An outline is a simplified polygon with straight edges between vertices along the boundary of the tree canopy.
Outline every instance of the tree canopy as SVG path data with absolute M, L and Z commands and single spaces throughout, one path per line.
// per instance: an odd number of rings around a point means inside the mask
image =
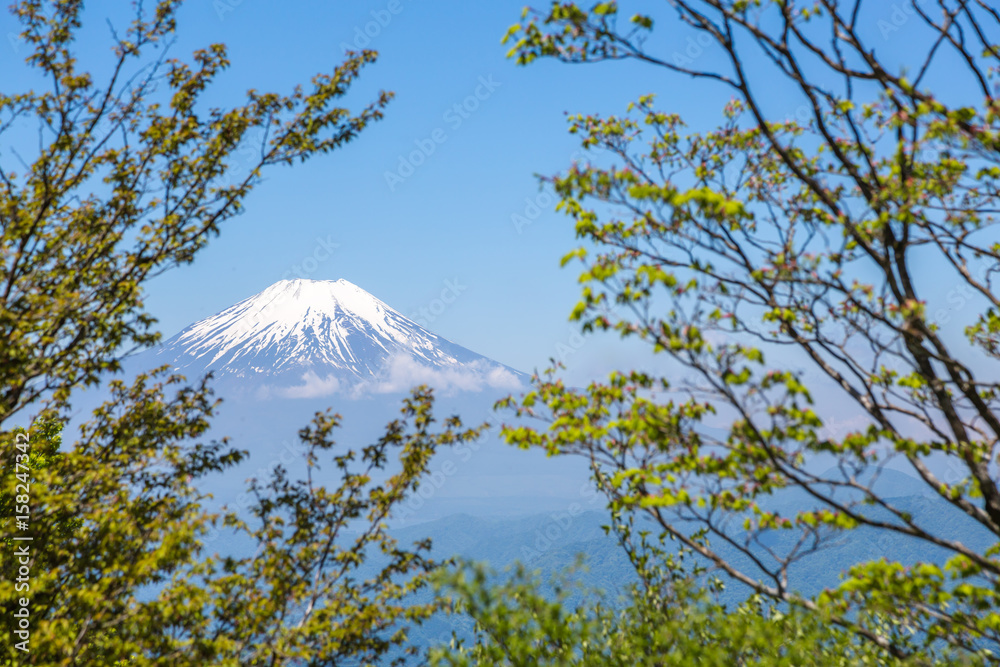
M 542 418 L 548 426 L 506 428 L 508 442 L 590 459 L 597 484 L 623 519 L 623 545 L 631 550 L 645 590 L 659 596 L 657 580 L 647 576 L 650 561 L 671 568 L 670 553 L 679 549 L 724 579 L 784 610 L 807 613 L 873 647 L 886 658 L 990 661 L 1000 654 L 1000 481 L 997 358 L 1000 312 L 994 277 L 1000 269 L 996 222 L 1000 148 L 1000 102 L 995 98 L 1000 15 L 986 2 L 898 3 L 908 22 L 905 54 L 884 44 L 887 8 L 877 2 L 674 0 L 663 12 L 626 15 L 616 2 L 554 2 L 545 10 L 528 10 L 506 36 L 521 65 L 548 58 L 571 64 L 625 60 L 670 74 L 686 92 L 714 85 L 732 94 L 716 128 L 693 132 L 671 108 L 669 92 L 653 90 L 624 107 L 622 115 L 573 115 L 568 123 L 592 157 L 547 180 L 584 243 L 562 261 L 581 261 L 582 298 L 571 314 L 587 332 L 607 330 L 642 340 L 670 362 L 668 373 L 627 369 L 581 390 L 565 386 L 556 368 L 538 378 L 534 392 L 506 403 L 519 414 Z M 899 535 L 946 555 L 904 565 L 892 555 L 853 565 L 839 586 L 806 596 L 790 571 L 848 533 L 863 528 Z M 940 511 L 971 517 L 996 545 L 985 550 L 930 528 L 880 491 L 879 477 L 889 464 L 907 469 L 939 503 Z M 639 516 L 651 520 L 659 539 L 639 540 L 633 531 Z M 686 34 L 711 58 L 672 49 Z
M 20 37 L 31 51 L 25 62 L 48 84 L 44 90 L 0 93 L 0 139 L 15 133 L 38 133 L 40 143 L 33 157 L 9 153 L 0 170 L 0 204 L 2 268 L 0 323 L 6 342 L 0 355 L 0 424 L 44 396 L 62 402 L 73 387 L 95 383 L 102 372 L 117 370 L 121 356 L 131 346 L 147 346 L 159 339 L 152 318 L 142 310 L 142 286 L 149 278 L 173 266 L 190 262 L 226 222 L 241 212 L 244 201 L 268 168 L 297 163 L 344 146 L 381 115 L 392 94 L 384 92 L 358 113 L 336 105 L 365 67 L 376 59 L 375 51 L 352 53 L 331 72 L 316 75 L 309 86 L 283 94 L 249 90 L 241 102 L 228 107 L 208 107 L 204 98 L 229 63 L 225 46 L 217 43 L 193 53 L 189 61 L 166 57 L 181 1 L 165 0 L 145 9 L 140 2 L 133 21 L 114 37 L 108 74 L 99 77 L 81 68 L 74 42 L 83 22 L 83 3 L 31 0 L 12 6 L 22 26 Z M 234 167 L 250 154 L 250 165 L 234 179 Z
M 111 399 L 95 411 L 75 442 L 59 445 L 76 390 L 105 381 L 131 349 L 158 341 L 155 320 L 142 309 L 143 288 L 152 276 L 192 259 L 242 206 L 267 169 L 301 162 L 343 146 L 380 117 L 392 94 L 384 91 L 357 113 L 338 105 L 365 66 L 377 59 L 374 51 L 348 53 L 342 63 L 286 94 L 251 91 L 230 107 L 208 107 L 207 95 L 229 62 L 221 43 L 196 51 L 187 61 L 165 56 L 175 33 L 179 0 L 133 4 L 133 20 L 113 34 L 110 63 L 98 63 L 101 78 L 81 66 L 76 40 L 87 17 L 82 1 L 23 0 L 12 7 L 30 52 L 25 63 L 46 82 L 43 90 L 0 93 L 0 140 L 28 132 L 39 136 L 36 153 L 21 155 L 12 141 L 0 156 L 0 409 L 4 546 L 0 599 L 5 621 L 4 665 L 316 665 L 405 660 L 407 625 L 431 615 L 439 603 L 412 600 L 437 565 L 428 555 L 429 542 L 400 546 L 386 532 L 385 518 L 418 486 L 435 448 L 476 437 L 477 429 L 463 429 L 456 418 L 435 427 L 430 390 L 417 389 L 377 441 L 363 448 L 336 447 L 332 436 L 340 417 L 324 412 L 300 432 L 308 475 L 295 480 L 282 468 L 252 483 L 249 514 L 207 510 L 211 477 L 234 467 L 246 453 L 205 437 L 217 404 L 205 378 L 193 385 L 160 369 L 109 385 Z

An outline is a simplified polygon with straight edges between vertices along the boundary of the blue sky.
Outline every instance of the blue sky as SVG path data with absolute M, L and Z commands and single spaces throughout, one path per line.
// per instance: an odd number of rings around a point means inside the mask
M 567 317 L 578 295 L 575 268 L 559 269 L 560 256 L 576 245 L 571 220 L 553 211 L 554 199 L 540 191 L 534 173 L 550 174 L 567 167 L 578 144 L 567 132 L 564 112 L 621 112 L 629 100 L 662 86 L 661 74 L 624 65 L 579 68 L 542 63 L 523 69 L 506 58 L 501 36 L 519 17 L 524 0 L 481 3 L 404 0 L 278 3 L 273 0 L 190 0 L 183 9 L 172 55 L 178 58 L 214 41 L 227 44 L 232 64 L 213 93 L 219 103 L 238 103 L 247 88 L 285 92 L 339 61 L 345 44 L 354 45 L 358 34 L 375 33 L 367 46 L 380 52 L 379 62 L 366 70 L 347 103 L 357 109 L 382 89 L 396 92 L 384 118 L 346 148 L 293 167 L 274 170 L 248 201 L 245 214 L 230 222 L 190 266 L 174 269 L 149 285 L 147 304 L 166 335 L 259 291 L 296 269 L 313 279 L 348 279 L 414 319 L 421 315 L 431 331 L 526 372 L 577 343 Z M 103 6 L 95 3 L 88 10 L 86 62 L 96 62 L 108 40 Z M 444 139 L 411 175 L 390 187 L 385 172 L 398 170 L 400 159 L 435 137 Z M 726 96 L 696 96 L 681 88 L 670 97 L 682 113 L 703 114 L 707 104 L 718 112 Z M 602 371 L 629 354 L 610 343 L 589 342 L 577 357 L 589 356 Z M 6 84 L 27 82 L 17 64 L 27 51 L 8 38 L 2 46 Z M 17 30 L 12 17 L 3 14 L 2 36 Z M 532 223 L 517 229 L 511 219 L 516 213 Z M 442 311 L 442 291 L 453 302 Z M 455 104 L 471 109 L 459 116 Z
M 166 336 L 292 274 L 317 279 L 348 279 L 442 336 L 524 371 L 544 366 L 549 357 L 560 356 L 582 377 L 649 362 L 643 347 L 623 346 L 610 337 L 582 343 L 567 316 L 578 296 L 575 268 L 559 269 L 559 258 L 576 245 L 571 221 L 553 210 L 553 197 L 539 188 L 535 173 L 551 174 L 568 166 L 579 145 L 566 130 L 565 113 L 619 113 L 639 95 L 655 91 L 661 104 L 691 121 L 695 129 L 708 129 L 718 123 L 729 92 L 656 69 L 624 63 L 579 67 L 542 62 L 523 69 L 507 59 L 500 38 L 519 17 L 524 0 L 497 0 L 487 3 L 404 0 L 279 3 L 274 0 L 190 0 L 181 12 L 175 58 L 217 41 L 227 44 L 232 65 L 212 93 L 219 104 L 239 103 L 246 89 L 285 91 L 338 63 L 346 46 L 378 49 L 380 62 L 365 71 L 346 103 L 357 110 L 383 89 L 396 92 L 384 118 L 346 148 L 295 167 L 272 170 L 248 201 L 245 214 L 229 223 L 191 265 L 172 270 L 149 285 L 147 304 Z M 718 54 L 696 42 L 695 33 L 671 21 L 657 29 L 655 46 L 665 54 L 682 53 L 710 64 Z M 5 13 L 0 24 L 2 81 L 14 87 L 31 84 L 19 62 L 27 52 L 11 38 L 17 27 Z M 887 9 L 884 16 L 873 16 L 869 26 L 876 46 L 905 54 L 907 25 Z M 96 63 L 108 44 L 105 6 L 94 2 L 87 11 L 87 30 L 83 41 L 85 61 Z M 793 115 L 798 103 L 774 88 L 774 113 Z M 424 160 L 409 173 L 398 169 L 416 150 Z

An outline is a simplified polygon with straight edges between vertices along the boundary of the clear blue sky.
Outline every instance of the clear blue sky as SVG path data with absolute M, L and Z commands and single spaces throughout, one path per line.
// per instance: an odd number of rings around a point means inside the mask
M 166 336 L 268 286 L 299 265 L 311 279 L 348 279 L 410 317 L 425 312 L 426 325 L 438 334 L 527 372 L 573 343 L 567 316 L 578 295 L 575 268 L 559 269 L 560 256 L 576 245 L 571 220 L 553 211 L 554 200 L 543 196 L 538 214 L 531 207 L 540 194 L 534 173 L 550 174 L 567 167 L 578 143 L 566 131 L 565 112 L 619 112 L 637 96 L 662 87 L 656 72 L 619 65 L 579 68 L 543 63 L 522 69 L 506 58 L 501 36 L 518 19 L 524 0 L 472 3 L 449 0 L 423 1 L 279 2 L 269 0 L 190 0 L 182 12 L 173 56 L 180 57 L 214 41 L 227 44 L 232 64 L 215 90 L 219 102 L 239 102 L 245 89 L 286 91 L 320 71 L 328 71 L 361 31 L 377 32 L 367 47 L 380 51 L 379 62 L 365 71 L 349 102 L 356 109 L 382 89 L 396 92 L 383 121 L 370 127 L 348 148 L 294 167 L 275 169 L 251 197 L 244 215 L 230 222 L 193 264 L 169 272 L 149 286 L 147 304 Z M 445 139 L 409 177 L 391 189 L 384 174 L 437 130 Z M 85 62 L 94 62 L 108 41 L 104 5 L 90 4 Z M 27 50 L 5 37 L 0 65 L 5 86 L 28 82 L 18 65 Z M 680 92 L 672 99 L 679 111 L 698 115 L 710 104 L 715 118 L 725 99 L 720 89 L 715 101 Z M 588 354 L 610 369 L 620 346 L 589 342 L 576 359 Z M 478 92 L 483 99 L 463 118 L 452 109 Z M 459 294 L 443 313 L 435 300 L 453 285 Z M 535 215 L 531 225 L 516 230 L 511 217 Z M 4 13 L 1 37 L 17 30 L 13 18 Z
M 576 68 L 547 61 L 522 69 L 506 58 L 500 38 L 518 18 L 524 0 L 481 2 L 397 0 L 278 2 L 271 0 L 189 0 L 181 14 L 175 58 L 213 42 L 227 43 L 232 63 L 214 93 L 219 103 L 238 103 L 246 89 L 285 91 L 339 62 L 345 44 L 379 50 L 380 62 L 366 70 L 348 102 L 357 109 L 383 89 L 396 92 L 383 121 L 370 127 L 348 148 L 294 167 L 274 170 L 248 201 L 245 215 L 229 223 L 192 265 L 173 270 L 150 285 L 147 303 L 166 336 L 270 285 L 298 267 L 305 278 L 350 280 L 442 336 L 527 372 L 560 354 L 584 376 L 637 363 L 643 350 L 609 340 L 588 341 L 578 353 L 567 354 L 580 345 L 567 316 L 578 295 L 575 268 L 559 269 L 559 258 L 576 244 L 571 221 L 553 210 L 554 200 L 540 193 L 534 173 L 550 174 L 567 167 L 578 144 L 566 131 L 565 113 L 620 113 L 638 95 L 656 91 L 662 104 L 707 128 L 717 123 L 728 94 L 722 87 L 698 84 L 657 69 L 621 63 Z M 9 14 L 1 15 L 0 76 L 5 86 L 17 87 L 30 82 L 18 65 L 27 51 L 9 38 L 16 27 Z M 84 60 L 95 63 L 108 44 L 105 3 L 90 3 Z M 693 45 L 693 33 L 675 25 L 656 31 L 665 52 L 694 50 L 707 63 L 716 55 Z M 445 140 L 402 182 L 387 183 L 386 172 L 398 170 L 400 159 L 436 137 Z M 882 48 L 906 49 L 904 29 L 875 42 Z M 797 104 L 774 91 L 776 112 L 792 114 Z M 516 213 L 533 223 L 518 230 L 511 220 Z M 442 310 L 442 291 L 453 302 Z M 355 41 L 368 30 L 370 42 Z M 466 103 L 461 116 L 453 107 Z

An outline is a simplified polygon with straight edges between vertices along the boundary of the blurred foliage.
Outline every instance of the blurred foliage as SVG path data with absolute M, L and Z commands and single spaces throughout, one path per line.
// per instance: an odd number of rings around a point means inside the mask
M 538 418 L 544 426 L 511 425 L 504 434 L 513 445 L 586 458 L 624 531 L 621 540 L 641 580 L 621 626 L 610 625 L 604 607 L 572 609 L 531 593 L 533 583 L 521 576 L 491 592 L 484 578 L 467 574 L 451 583 L 482 629 L 484 643 L 451 659 L 526 665 L 532 650 L 546 654 L 554 664 L 587 664 L 589 647 L 563 639 L 575 633 L 594 643 L 594 662 L 612 660 L 618 643 L 651 653 L 651 664 L 671 663 L 675 644 L 689 661 L 825 664 L 866 660 L 984 664 L 1000 656 L 1000 393 L 995 370 L 1000 304 L 994 280 L 1000 268 L 996 202 L 1000 193 L 1000 101 L 996 97 L 1000 15 L 986 2 L 897 3 L 908 34 L 905 62 L 892 61 L 877 38 L 889 9 L 879 2 L 676 0 L 658 12 L 626 15 L 616 2 L 555 2 L 541 10 L 527 9 L 505 38 L 520 65 L 548 58 L 572 64 L 626 60 L 684 79 L 684 95 L 715 84 L 733 94 L 715 130 L 694 132 L 651 92 L 629 104 L 622 115 L 571 115 L 568 125 L 589 155 L 565 172 L 546 179 L 583 242 L 562 263 L 581 263 L 582 298 L 570 315 L 587 332 L 609 331 L 644 341 L 669 371 L 625 370 L 580 390 L 564 385 L 557 366 L 536 378 L 534 391 L 503 403 L 517 415 Z M 808 595 L 793 574 L 821 561 L 823 550 L 859 529 L 897 537 L 946 557 L 902 565 L 894 553 L 854 563 L 839 585 Z M 951 517 L 971 518 L 991 539 L 984 549 L 978 533 L 954 538 L 879 492 L 878 474 L 889 463 L 906 467 Z M 663 575 L 685 572 L 674 557 L 684 553 L 751 596 L 751 605 L 721 610 Z M 636 517 L 643 517 L 653 541 L 631 534 Z M 686 33 L 698 50 L 670 52 Z M 800 499 L 798 506 L 778 507 L 777 499 Z M 791 101 L 784 119 L 776 96 Z M 825 652 L 808 658 L 810 643 Z
M 220 43 L 194 52 L 189 61 L 167 57 L 174 40 L 179 0 L 130 3 L 131 23 L 112 28 L 111 60 L 90 73 L 81 66 L 76 40 L 90 16 L 80 0 L 24 0 L 10 7 L 21 26 L 18 38 L 42 90 L 0 93 L 0 139 L 6 142 L 0 167 L 0 431 L 3 474 L 0 505 L 4 544 L 0 596 L 7 630 L 0 665 L 315 665 L 403 661 L 407 628 L 432 614 L 440 604 L 411 602 L 438 564 L 428 558 L 428 541 L 401 547 L 386 532 L 385 519 L 420 483 L 434 449 L 477 436 L 454 418 L 435 428 L 430 389 L 417 388 L 381 438 L 360 450 L 336 446 L 331 435 L 340 418 L 321 413 L 300 433 L 308 470 L 304 479 L 291 479 L 283 467 L 251 484 L 247 513 L 207 511 L 212 478 L 232 470 L 246 454 L 221 441 L 203 442 L 216 406 L 205 380 L 193 386 L 159 369 L 130 382 L 112 381 L 109 401 L 98 408 L 73 444 L 59 440 L 78 389 L 103 382 L 132 348 L 152 345 L 160 337 L 142 303 L 143 285 L 164 270 L 188 262 L 236 215 L 266 170 L 338 149 L 380 117 L 392 94 L 383 92 L 357 114 L 337 105 L 375 52 L 347 53 L 344 62 L 285 95 L 249 90 L 239 105 L 208 107 L 214 83 L 230 63 Z M 24 631 L 13 614 L 23 607 L 31 612 Z

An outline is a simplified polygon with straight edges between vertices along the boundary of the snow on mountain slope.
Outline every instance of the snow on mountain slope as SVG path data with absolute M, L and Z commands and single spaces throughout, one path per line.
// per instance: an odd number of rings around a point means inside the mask
M 156 349 L 141 356 L 146 367 L 166 363 L 193 379 L 211 370 L 219 380 L 244 385 L 262 395 L 273 394 L 288 397 L 310 397 L 336 393 L 375 393 L 405 391 L 416 384 L 427 383 L 441 390 L 515 389 L 527 378 L 522 374 L 429 332 L 349 281 L 283 280 L 219 313 L 191 325 Z

